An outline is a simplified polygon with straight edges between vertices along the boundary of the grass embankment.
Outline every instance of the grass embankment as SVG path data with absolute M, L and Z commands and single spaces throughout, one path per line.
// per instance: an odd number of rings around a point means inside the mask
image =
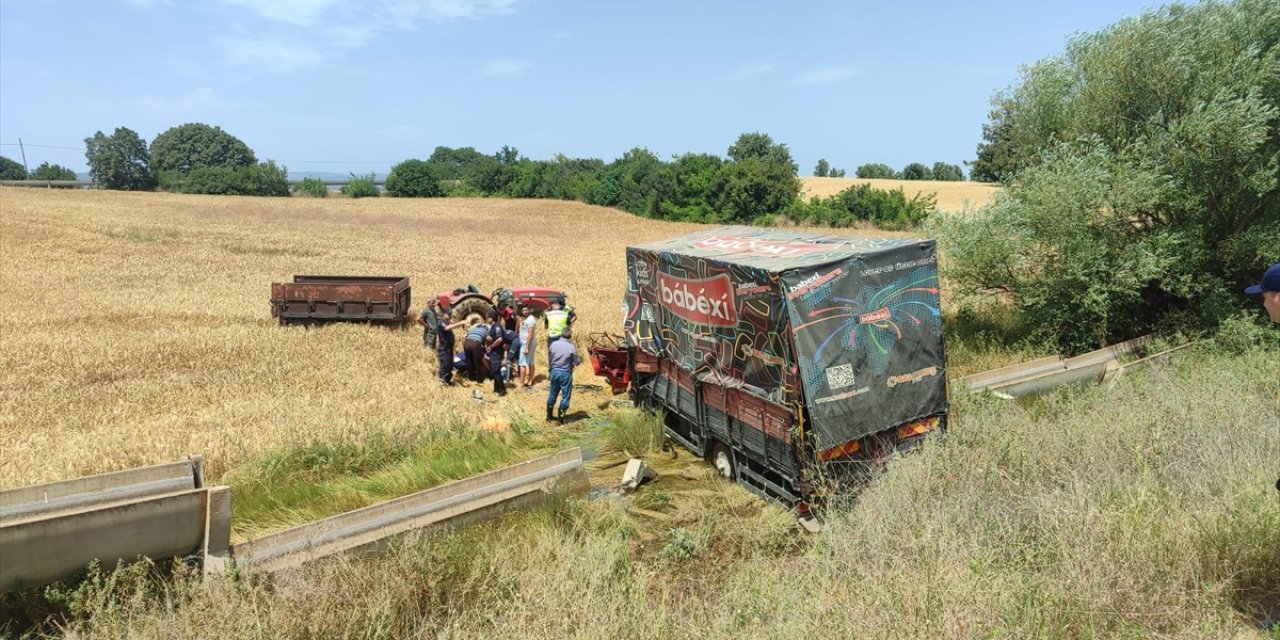
M 660 545 L 644 545 L 628 500 L 568 501 L 550 509 L 460 531 L 411 539 L 380 560 L 342 560 L 309 568 L 303 580 L 273 588 L 251 581 L 180 579 L 159 590 L 152 581 L 124 579 L 110 589 L 82 588 L 78 618 L 66 631 L 84 637 L 236 638 L 243 637 L 477 637 L 612 638 L 627 630 L 642 630 L 646 638 L 727 637 L 1048 637 L 1052 638 L 1261 637 L 1280 615 L 1280 499 L 1273 487 L 1280 464 L 1280 355 L 1271 349 L 1226 356 L 1206 349 L 1189 354 L 1169 368 L 1126 377 L 1110 392 L 1100 387 L 1057 393 L 1025 405 L 965 396 L 955 398 L 953 429 L 947 439 L 896 461 L 817 537 L 801 537 L 788 517 L 770 508 L 744 527 L 732 506 L 712 499 L 696 521 L 671 523 Z
M 528 445 L 515 433 L 500 435 L 459 426 L 434 426 L 375 433 L 360 440 L 317 442 L 276 452 L 231 470 L 221 480 L 232 488 L 233 528 L 237 539 L 250 539 L 261 533 L 323 518 L 501 467 L 529 455 Z

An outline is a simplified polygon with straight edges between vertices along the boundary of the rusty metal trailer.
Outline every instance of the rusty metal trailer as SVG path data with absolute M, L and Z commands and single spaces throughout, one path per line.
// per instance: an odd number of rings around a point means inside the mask
M 274 282 L 271 287 L 271 312 L 280 324 L 343 321 L 402 323 L 408 318 L 411 302 L 411 291 L 408 276 L 359 276 L 295 275 L 292 282 Z

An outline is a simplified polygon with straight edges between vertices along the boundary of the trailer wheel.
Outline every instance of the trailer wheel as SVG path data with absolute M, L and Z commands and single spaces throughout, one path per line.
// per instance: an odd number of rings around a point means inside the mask
M 485 321 L 489 312 L 493 310 L 493 305 L 481 297 L 469 297 L 455 303 L 451 311 L 453 321 L 465 320 L 468 328 Z
M 717 443 L 712 450 L 711 461 L 719 474 L 725 479 L 732 480 L 736 478 L 736 470 L 733 456 L 731 451 L 723 444 Z

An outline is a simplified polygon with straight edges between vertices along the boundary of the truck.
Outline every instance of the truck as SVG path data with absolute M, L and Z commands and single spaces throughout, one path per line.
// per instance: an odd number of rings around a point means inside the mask
M 271 285 L 271 315 L 282 325 L 294 323 L 308 324 L 321 322 L 342 321 L 378 322 L 394 324 L 405 322 L 410 311 L 411 291 L 408 276 L 363 276 L 295 275 L 292 282 L 276 282 Z
M 627 248 L 622 336 L 594 336 L 588 351 L 596 374 L 606 377 L 615 394 L 628 390 L 636 404 L 663 410 L 665 438 L 710 461 L 720 473 L 758 494 L 803 511 L 896 452 L 915 447 L 925 435 L 945 431 L 948 408 L 945 346 L 942 332 L 936 246 L 932 240 L 828 235 L 746 227 L 726 227 Z

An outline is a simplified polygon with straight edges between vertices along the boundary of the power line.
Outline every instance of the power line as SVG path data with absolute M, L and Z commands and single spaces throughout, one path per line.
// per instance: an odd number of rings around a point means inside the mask
M 25 143 L 25 146 L 33 147 L 57 149 L 76 150 L 80 150 L 84 147 L 72 147 L 53 145 L 48 145 L 29 143 Z M 19 143 L 0 143 L 0 146 L 8 146 L 13 147 L 24 146 Z

